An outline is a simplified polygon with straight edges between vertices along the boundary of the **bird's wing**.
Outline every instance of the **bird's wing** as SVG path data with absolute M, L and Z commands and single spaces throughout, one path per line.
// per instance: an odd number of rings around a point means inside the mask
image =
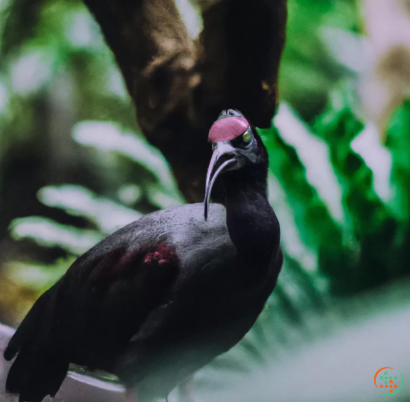
M 109 252 L 99 259 L 91 259 L 93 267 L 84 266 L 80 261 L 80 269 L 76 266 L 71 267 L 63 281 L 61 293 L 63 299 L 73 301 L 65 316 L 69 317 L 67 321 L 68 326 L 77 325 L 80 319 L 83 326 L 76 343 L 78 363 L 89 365 L 93 363 L 103 367 L 105 362 L 95 361 L 90 352 L 107 358 L 115 356 L 138 329 L 150 312 L 167 299 L 167 295 L 179 272 L 179 261 L 175 249 L 163 242 L 151 245 L 138 245 L 138 247 L 119 247 Z M 82 350 L 77 349 L 82 344 Z M 64 330 L 69 331 L 69 327 Z
M 133 247 L 124 240 L 124 245 L 107 249 L 103 248 L 109 243 L 102 243 L 74 263 L 61 280 L 50 289 L 37 301 L 16 332 L 4 353 L 5 359 L 10 360 L 19 353 L 10 370 L 7 382 L 7 389 L 11 392 L 20 394 L 24 400 L 40 401 L 48 394 L 53 395 L 57 392 L 66 374 L 69 363 L 110 370 L 116 359 L 151 310 L 164 300 L 178 273 L 178 258 L 174 250 L 166 244 L 158 243 L 151 247 L 146 244 L 139 247 Z M 109 244 L 119 244 L 114 241 Z

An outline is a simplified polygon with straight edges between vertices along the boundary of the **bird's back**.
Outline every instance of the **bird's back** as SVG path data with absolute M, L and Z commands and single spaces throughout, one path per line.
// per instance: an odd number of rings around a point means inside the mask
M 138 394 L 144 400 L 166 395 L 176 384 L 220 354 L 227 351 L 241 339 L 251 327 L 260 313 L 268 296 L 272 291 L 277 277 L 277 267 L 281 265 L 281 261 L 274 261 L 263 277 L 254 277 L 252 272 L 258 270 L 256 258 L 254 264 L 244 261 L 231 241 L 226 224 L 226 210 L 222 205 L 212 204 L 207 222 L 203 218 L 203 204 L 195 204 L 184 207 L 163 211 L 148 217 L 153 226 L 163 229 L 170 236 L 165 239 L 165 244 L 174 244 L 179 263 L 179 273 L 165 300 L 150 313 L 128 343 L 126 351 L 119 361 L 117 368 L 119 374 L 130 386 L 137 384 Z

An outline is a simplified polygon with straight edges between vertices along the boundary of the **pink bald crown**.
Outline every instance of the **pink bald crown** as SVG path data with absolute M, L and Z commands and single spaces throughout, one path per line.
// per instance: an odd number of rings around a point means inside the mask
M 212 126 L 210 130 L 208 139 L 212 142 L 230 141 L 239 136 L 245 133 L 250 126 L 249 122 L 243 117 L 235 116 L 233 117 L 229 117 L 217 120 Z

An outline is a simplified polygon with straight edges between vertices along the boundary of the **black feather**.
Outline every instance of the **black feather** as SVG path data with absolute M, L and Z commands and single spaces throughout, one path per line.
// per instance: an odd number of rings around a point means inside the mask
M 279 239 L 280 235 L 279 223 L 267 199 L 267 154 L 262 142 L 255 134 L 259 163 L 250 163 L 239 169 L 224 173 L 225 205 L 210 204 L 208 221 L 203 220 L 203 204 L 193 204 L 149 214 L 109 236 L 73 263 L 64 276 L 37 301 L 10 342 L 4 354 L 8 361 L 18 354 L 10 370 L 6 386 L 9 391 L 20 395 L 20 402 L 39 402 L 47 395 L 55 395 L 63 381 L 70 363 L 108 371 L 117 375 L 128 389 L 137 389 L 138 402 L 146 402 L 164 398 L 180 382 L 220 354 L 225 352 L 238 343 L 254 323 L 273 289 L 281 267 Z
M 6 383 L 6 390 L 11 393 L 19 394 L 19 401 L 41 402 L 45 396 L 56 394 L 67 373 L 69 362 L 56 347 L 55 339 L 56 331 L 56 324 L 53 319 L 54 315 L 54 302 L 55 292 L 48 291 L 40 297 L 27 315 L 9 343 L 4 353 L 5 360 L 11 360 L 18 353 L 17 357 L 10 369 Z

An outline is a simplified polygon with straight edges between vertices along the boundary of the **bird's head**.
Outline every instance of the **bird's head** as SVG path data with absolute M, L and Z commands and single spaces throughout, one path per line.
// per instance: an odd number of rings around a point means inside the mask
M 239 110 L 228 109 L 221 112 L 218 118 L 212 126 L 208 138 L 212 143 L 213 153 L 207 173 L 204 206 L 204 216 L 207 221 L 209 203 L 213 186 L 219 176 L 226 172 L 235 170 L 244 169 L 249 166 L 261 164 L 266 162 L 266 150 L 259 136 Z

